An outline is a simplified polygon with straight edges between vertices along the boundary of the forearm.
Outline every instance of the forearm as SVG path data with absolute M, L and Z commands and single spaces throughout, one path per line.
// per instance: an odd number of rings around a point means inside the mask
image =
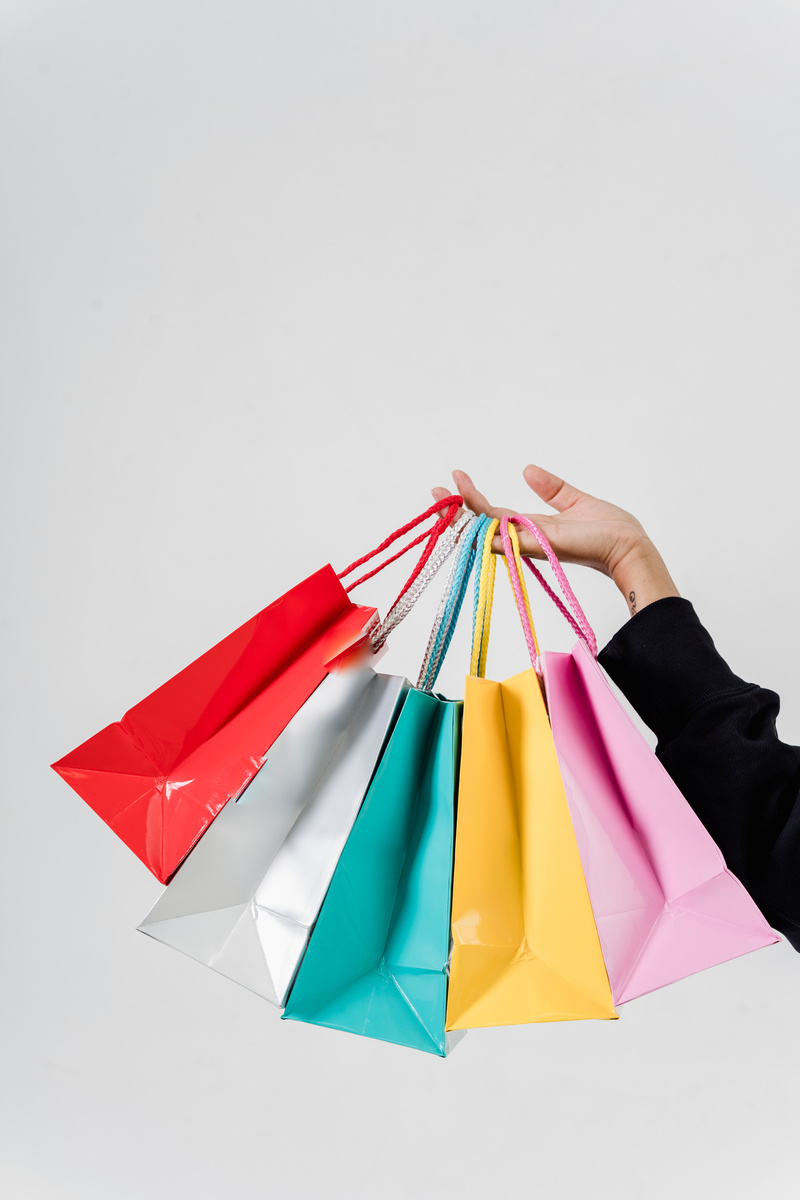
M 800 748 L 780 741 L 775 727 L 780 702 L 775 692 L 739 678 L 722 658 L 688 599 L 664 598 L 626 622 L 597 658 L 658 738 L 657 755 L 721 849 L 729 866 L 751 893 L 771 923 L 800 948 L 800 759 Z

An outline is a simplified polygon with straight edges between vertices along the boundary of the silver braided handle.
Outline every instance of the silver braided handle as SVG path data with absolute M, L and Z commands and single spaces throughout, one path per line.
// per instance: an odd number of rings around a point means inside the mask
M 454 580 L 458 563 L 457 555 L 452 561 L 447 580 L 440 601 L 434 623 L 426 649 L 416 685 L 418 689 L 422 690 L 429 667 L 434 645 L 452 594 Z
M 426 690 L 432 687 L 438 672 L 444 651 L 446 638 L 440 640 L 433 663 L 431 660 L 434 646 L 436 642 L 447 611 L 451 602 L 458 565 L 458 556 L 455 557 L 450 569 L 420 670 L 416 686 L 420 690 Z M 470 514 L 473 519 L 466 523 L 458 542 L 462 547 L 467 540 L 474 540 L 477 531 L 473 527 L 478 518 L 476 514 Z M 451 617 L 445 632 L 447 634 L 454 615 L 451 611 Z M 432 682 L 427 684 L 428 676 Z
M 393 607 L 372 635 L 371 639 L 373 648 L 376 652 L 383 644 L 389 635 L 409 613 L 423 592 L 456 547 L 461 533 L 474 519 L 474 513 L 465 513 L 443 533 L 438 542 L 435 551 L 410 589 Z

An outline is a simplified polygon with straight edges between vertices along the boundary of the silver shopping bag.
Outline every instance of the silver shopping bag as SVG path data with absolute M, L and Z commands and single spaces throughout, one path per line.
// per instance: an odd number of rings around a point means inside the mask
M 410 684 L 401 677 L 378 674 L 368 666 L 343 666 L 320 684 L 272 746 L 265 764 L 239 798 L 229 801 L 184 862 L 138 929 L 154 938 L 181 951 L 282 1007 L 341 853 Z
M 230 800 L 186 859 L 139 928 L 148 935 L 183 952 L 282 1007 L 285 1002 L 337 864 L 411 685 L 404 677 L 377 674 L 360 653 L 344 657 L 316 689 L 273 744 L 260 771 L 237 799 Z M 370 636 L 375 652 L 408 612 L 474 522 L 474 514 L 464 514 L 443 534 L 437 549 L 414 584 Z

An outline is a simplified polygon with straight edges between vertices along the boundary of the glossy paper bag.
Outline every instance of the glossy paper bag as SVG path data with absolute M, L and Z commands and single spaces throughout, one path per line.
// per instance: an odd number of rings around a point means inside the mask
M 154 938 L 176 948 L 279 1005 L 283 1004 L 343 847 L 358 812 L 382 750 L 400 710 L 408 685 L 400 677 L 377 674 L 367 666 L 345 666 L 326 677 L 276 740 L 261 770 L 241 795 L 226 806 L 174 876 L 168 887 L 139 928 Z
M 494 520 L 486 531 L 474 635 L 471 675 L 466 679 L 453 890 L 452 941 L 447 1029 L 616 1016 L 537 672 L 531 668 L 501 683 L 484 679 L 495 563 L 490 544 L 498 523 Z
M 451 549 L 458 545 L 420 672 L 418 689 L 409 694 L 365 802 L 341 858 L 284 1014 L 285 1018 L 324 1025 L 444 1056 L 455 1042 L 445 1030 L 455 782 L 461 705 L 431 694 L 459 613 L 475 551 L 475 541 L 486 520 L 465 512 L 450 532 Z
M 408 695 L 368 793 L 340 859 L 283 1014 L 285 1018 L 352 1032 L 444 1056 L 453 1043 L 445 1031 L 455 783 L 461 705 L 413 689 Z
M 282 596 L 127 712 L 124 717 L 82 744 L 52 766 L 163 883 L 169 878 L 223 806 L 243 788 L 263 764 L 269 746 L 325 676 L 328 663 L 364 637 L 376 617 L 375 609 L 352 604 L 331 566 L 326 566 Z
M 570 621 L 581 637 L 569 654 L 545 651 L 541 656 L 554 741 L 615 1002 L 621 1004 L 686 976 L 779 940 L 739 881 L 727 870 L 720 850 L 617 699 L 596 659 L 597 645 L 593 633 L 543 533 L 526 518 L 511 518 L 536 535 L 549 558 L 575 619 Z
M 327 565 L 251 619 L 130 710 L 121 720 L 107 727 L 52 766 L 160 879 L 165 883 L 227 801 L 238 795 L 264 762 L 267 749 L 324 677 L 329 664 L 362 640 L 378 621 L 375 609 L 352 604 L 346 593 L 422 540 L 428 539 L 418 564 L 395 603 L 405 595 L 432 554 L 461 500 L 446 496 L 338 575 Z M 431 530 L 345 588 L 340 580 L 438 510 L 447 509 Z
M 402 677 L 377 675 L 370 665 L 377 656 L 357 651 L 341 659 L 283 730 L 251 784 L 236 800 L 229 802 L 177 872 L 140 929 L 247 987 L 279 1006 L 283 1004 L 339 857 L 409 686 Z M 447 530 L 413 583 L 370 636 L 371 646 L 379 646 L 408 612 L 457 545 L 461 533 L 475 518 L 466 514 Z

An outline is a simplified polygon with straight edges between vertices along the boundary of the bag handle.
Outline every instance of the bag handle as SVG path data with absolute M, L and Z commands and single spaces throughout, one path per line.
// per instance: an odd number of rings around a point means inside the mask
M 548 540 L 541 530 L 527 517 L 518 514 L 510 517 L 503 517 L 500 522 L 500 532 L 506 556 L 509 552 L 504 535 L 516 525 L 522 526 L 533 534 L 551 565 L 557 581 L 567 601 L 568 609 L 552 589 L 532 561 L 525 557 L 526 565 L 568 621 L 576 633 L 586 644 L 595 659 L 598 652 L 597 641 L 593 630 L 568 581 L 559 561 Z M 522 579 L 521 567 L 518 578 Z
M 491 550 L 491 544 L 500 520 L 492 519 L 484 531 L 483 542 L 480 548 L 480 559 L 476 568 L 473 598 L 473 632 L 470 665 L 470 675 L 484 676 L 490 628 L 496 568 L 496 558 Z
M 535 634 L 527 589 L 522 571 L 521 558 L 518 536 L 514 524 L 509 524 L 507 518 L 502 518 L 501 523 L 501 535 L 508 572 L 530 657 L 532 666 L 541 680 L 542 676 L 541 654 Z
M 390 546 L 398 539 L 432 515 L 446 510 L 429 531 L 424 532 L 382 563 L 357 579 L 344 589 L 347 593 L 379 572 L 391 563 L 427 538 L 427 544 L 420 557 L 416 566 L 390 608 L 394 607 L 405 594 L 419 575 L 430 557 L 439 539 L 448 527 L 462 504 L 461 496 L 453 494 L 438 500 L 422 513 L 403 526 L 396 530 L 375 548 L 350 564 L 337 575 L 341 581 L 348 575 Z
M 489 523 L 484 536 L 480 570 L 475 579 L 475 603 L 473 625 L 473 639 L 470 674 L 480 678 L 484 678 L 489 639 L 497 558 L 491 548 L 496 529 L 502 524 L 496 519 Z M 517 599 L 517 588 L 519 588 L 518 604 L 523 630 L 534 670 L 541 677 L 540 653 L 521 567 L 518 537 L 514 526 L 509 526 L 506 533 L 504 562 Z
M 451 642 L 468 588 L 470 575 L 475 562 L 478 546 L 482 546 L 482 534 L 490 519 L 484 515 L 470 514 L 472 520 L 461 537 L 458 554 L 452 564 L 439 606 L 420 670 L 416 686 L 419 690 L 432 691 Z
M 392 606 L 386 616 L 373 633 L 371 639 L 374 651 L 380 649 L 392 631 L 408 614 L 430 582 L 453 552 L 466 528 L 476 519 L 473 513 L 465 512 L 456 520 L 455 524 L 447 528 L 436 545 L 436 549 L 408 589 Z

